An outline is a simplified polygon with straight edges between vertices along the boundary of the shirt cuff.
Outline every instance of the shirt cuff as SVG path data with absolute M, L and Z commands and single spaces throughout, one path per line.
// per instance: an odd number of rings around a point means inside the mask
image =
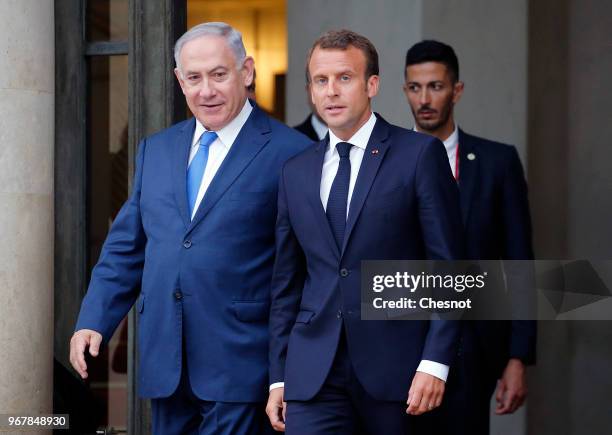
M 280 388 L 284 388 L 284 382 L 277 382 L 272 384 L 271 384 L 269 388 L 269 391 L 272 391 L 273 389 Z
M 446 382 L 448 376 L 449 370 L 449 366 L 443 364 L 428 360 L 422 360 L 418 366 L 417 371 L 429 374 L 445 382 Z

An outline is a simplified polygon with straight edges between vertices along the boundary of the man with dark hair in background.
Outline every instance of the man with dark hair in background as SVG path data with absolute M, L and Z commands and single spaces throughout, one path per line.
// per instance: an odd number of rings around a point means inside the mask
M 270 324 L 270 394 L 266 411 L 275 430 L 286 429 L 288 435 L 347 434 L 405 434 L 419 417 L 412 417 L 436 409 L 442 401 L 450 362 L 454 358 L 459 335 L 458 322 L 442 320 L 380 321 L 361 321 L 361 261 L 371 259 L 458 259 L 463 255 L 462 233 L 457 189 L 448 166 L 443 146 L 439 140 L 391 125 L 371 111 L 371 99 L 377 94 L 379 81 L 378 54 L 368 38 L 347 30 L 327 32 L 315 41 L 308 57 L 309 81 L 313 102 L 330 129 L 327 137 L 284 164 L 279 183 L 278 215 L 276 230 L 276 256 L 272 285 Z
M 403 88 L 415 120 L 415 130 L 437 137 L 444 143 L 451 169 L 459 187 L 465 236 L 467 258 L 486 260 L 529 260 L 533 258 L 530 217 L 526 185 L 519 156 L 514 147 L 470 135 L 459 129 L 454 120 L 453 108 L 463 93 L 464 85 L 459 79 L 458 60 L 452 47 L 437 41 L 426 40 L 416 44 L 407 51 L 404 70 L 405 80 Z M 525 366 L 535 362 L 536 325 L 534 321 L 481 321 L 465 322 L 459 353 L 448 383 L 448 392 L 439 414 L 440 433 L 475 435 L 489 434 L 489 402 L 496 385 L 497 414 L 511 414 L 524 402 L 527 392 Z
M 303 122 L 293 127 L 294 128 L 314 141 L 319 141 L 324 138 L 328 131 L 327 125 L 325 123 L 317 113 L 316 109 L 313 103 L 310 89 L 310 85 L 308 77 L 308 72 L 306 72 L 306 80 L 307 82 L 305 88 L 307 96 L 309 108 L 310 108 L 311 112 Z

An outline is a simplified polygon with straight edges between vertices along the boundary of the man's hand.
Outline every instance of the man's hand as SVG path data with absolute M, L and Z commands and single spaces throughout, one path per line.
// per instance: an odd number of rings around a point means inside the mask
M 283 401 L 284 395 L 284 387 L 279 387 L 271 390 L 269 394 L 269 397 L 266 408 L 266 413 L 268 416 L 272 427 L 277 431 L 285 432 L 285 417 L 287 404 Z
M 435 376 L 422 372 L 416 372 L 411 385 L 408 396 L 406 414 L 419 415 L 432 410 L 440 406 L 445 388 L 445 382 Z
M 87 369 L 87 365 L 85 361 L 85 351 L 88 346 L 91 357 L 96 357 L 99 353 L 99 349 L 102 342 L 102 335 L 96 331 L 88 329 L 82 329 L 75 332 L 72 337 L 70 343 L 70 362 L 73 367 L 84 380 L 88 377 Z
M 497 406 L 494 412 L 499 415 L 514 413 L 523 403 L 527 395 L 527 385 L 525 367 L 521 360 L 513 358 L 509 360 L 501 378 L 498 382 L 498 386 L 496 396 Z

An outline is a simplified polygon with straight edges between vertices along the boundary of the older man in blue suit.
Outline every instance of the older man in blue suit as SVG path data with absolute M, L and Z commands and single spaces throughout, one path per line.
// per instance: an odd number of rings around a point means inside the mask
M 368 39 L 350 30 L 327 32 L 315 42 L 309 56 L 308 69 L 313 102 L 330 129 L 328 137 L 286 162 L 280 178 L 277 229 L 277 254 L 274 271 L 270 325 L 270 396 L 266 410 L 274 427 L 290 435 L 345 434 L 406 434 L 416 417 L 407 414 L 421 414 L 440 406 L 450 363 L 455 354 L 459 331 L 456 321 L 361 321 L 360 272 L 362 260 L 456 259 L 461 257 L 463 247 L 457 187 L 452 178 L 441 142 L 434 138 L 394 126 L 372 112 L 370 101 L 378 92 L 378 58 L 376 50 Z
M 433 135 L 444 142 L 451 170 L 458 183 L 464 225 L 467 258 L 487 260 L 529 260 L 533 258 L 531 227 L 526 185 L 519 156 L 514 147 L 470 135 L 457 128 L 452 111 L 462 95 L 464 85 L 459 79 L 459 64 L 453 48 L 439 41 L 427 40 L 416 44 L 408 50 L 406 57 L 404 90 L 413 113 L 417 130 Z M 449 379 L 446 401 L 436 421 L 439 430 L 428 429 L 427 434 L 465 435 L 485 435 L 489 433 L 489 402 L 497 383 L 497 414 L 513 413 L 524 402 L 527 391 L 525 367 L 535 362 L 536 321 L 516 320 L 512 321 L 484 321 L 466 322 L 462 330 L 462 341 L 453 372 Z
M 262 406 L 267 394 L 268 320 L 273 259 L 278 177 L 282 163 L 306 147 L 308 139 L 271 118 L 247 100 L 247 88 L 253 80 L 254 61 L 245 52 L 240 33 L 224 23 L 205 23 L 190 29 L 175 45 L 176 75 L 194 117 L 145 139 L 139 144 L 133 192 L 113 224 L 91 279 L 71 343 L 71 363 L 83 378 L 87 377 L 86 350 L 96 357 L 100 344 L 108 341 L 116 327 L 135 302 L 139 315 L 138 341 L 140 351 L 139 394 L 152 400 L 154 434 L 258 434 L 270 430 Z

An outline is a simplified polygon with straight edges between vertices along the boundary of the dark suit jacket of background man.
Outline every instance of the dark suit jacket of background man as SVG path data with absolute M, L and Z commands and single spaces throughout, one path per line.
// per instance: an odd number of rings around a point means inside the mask
M 312 112 L 303 122 L 293 127 L 295 129 L 308 137 L 314 141 L 319 141 L 319 138 L 311 122 Z
M 107 343 L 118 324 L 135 302 L 139 313 L 138 338 L 140 357 L 138 387 L 140 396 L 151 398 L 167 397 L 175 391 L 181 375 L 182 354 L 186 356 L 191 387 L 196 396 L 203 400 L 231 402 L 249 402 L 264 401 L 268 393 L 267 349 L 270 284 L 274 254 L 274 231 L 278 178 L 282 164 L 309 144 L 304 136 L 268 116 L 253 103 L 253 109 L 207 190 L 194 218 L 190 219 L 187 202 L 186 177 L 188 158 L 195 126 L 194 117 L 144 139 L 139 146 L 133 192 L 115 220 L 105 243 L 82 306 L 76 329 L 88 328 L 99 331 Z
M 514 147 L 467 134 L 459 128 L 459 184 L 462 218 L 465 228 L 466 258 L 485 260 L 533 260 L 532 234 L 526 182 L 518 153 Z M 447 387 L 447 396 L 440 411 L 450 414 L 450 418 L 443 417 L 437 418 L 450 423 L 442 433 L 476 435 L 489 433 L 489 403 L 496 384 L 510 358 L 517 358 L 528 364 L 535 364 L 536 321 L 519 320 L 513 321 L 469 321 L 464 324 L 458 360 L 450 372 Z M 465 422 L 465 426 L 455 422 Z
M 320 197 L 321 170 L 329 139 L 318 142 L 286 163 L 281 174 L 278 199 L 277 244 L 270 323 L 270 383 L 285 381 L 285 400 L 310 400 L 320 389 L 330 369 L 342 332 L 346 335 L 350 359 L 359 382 L 375 400 L 405 402 L 416 369 L 422 358 L 449 365 L 454 358 L 460 330 L 456 321 L 361 321 L 360 270 L 362 260 L 454 259 L 463 256 L 462 232 L 457 189 L 441 142 L 434 138 L 391 125 L 378 116 L 364 155 L 351 199 L 343 246 L 339 249 L 332 234 Z

